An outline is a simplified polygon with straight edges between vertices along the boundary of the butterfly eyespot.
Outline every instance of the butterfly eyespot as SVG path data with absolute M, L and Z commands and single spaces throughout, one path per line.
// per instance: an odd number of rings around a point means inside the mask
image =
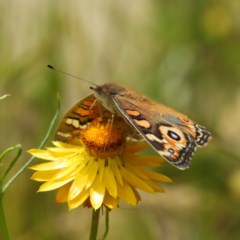
M 168 152 L 171 154 L 173 154 L 175 152 L 173 148 L 168 148 Z
M 160 135 L 164 138 L 162 139 L 166 139 L 166 141 L 173 143 L 171 144 L 177 143 L 181 143 L 185 144 L 186 138 L 181 130 L 173 126 L 170 126 L 160 125 L 159 128 Z
M 174 132 L 170 130 L 168 130 L 167 135 L 174 140 L 177 141 L 181 140 L 181 137 L 177 134 Z

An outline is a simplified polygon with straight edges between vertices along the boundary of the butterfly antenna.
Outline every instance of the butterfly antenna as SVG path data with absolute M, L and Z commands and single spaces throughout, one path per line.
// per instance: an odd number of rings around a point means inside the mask
M 82 81 L 89 83 L 94 86 L 97 87 L 98 87 L 98 86 L 90 81 L 80 77 L 74 75 L 58 69 L 54 67 L 51 65 L 47 65 L 47 67 L 51 69 L 60 73 L 62 73 L 71 77 L 76 78 Z

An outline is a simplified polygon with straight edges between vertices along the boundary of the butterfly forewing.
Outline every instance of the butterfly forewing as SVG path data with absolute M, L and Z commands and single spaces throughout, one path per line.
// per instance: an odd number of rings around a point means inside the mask
M 161 104 L 158 104 L 142 96 L 138 97 L 134 91 L 135 96 L 129 97 L 125 98 L 125 95 L 113 95 L 114 102 L 123 116 L 144 138 L 156 151 L 172 164 L 180 169 L 185 169 L 189 167 L 189 164 L 198 146 L 203 146 L 210 140 L 210 133 L 203 127 L 195 123 L 184 115 L 172 109 Z M 137 104 L 133 97 L 141 100 Z
M 124 123 L 123 118 L 117 116 L 113 117 L 113 114 L 101 105 L 93 94 L 86 97 L 73 106 L 65 115 L 60 122 L 59 126 L 57 128 L 55 136 L 55 140 L 69 143 L 76 138 L 81 137 L 81 131 L 85 129 L 88 125 L 90 123 L 94 120 L 99 119 L 107 124 L 108 120 L 113 121 L 118 124 L 119 127 L 122 128 L 125 133 L 127 138 L 129 139 L 138 141 L 141 140 L 138 133 L 133 131 L 134 130 L 128 126 L 130 125 L 125 124 L 122 127 L 122 123 Z
M 98 103 L 97 105 L 96 97 L 92 94 L 91 94 L 80 101 L 71 108 L 63 118 L 60 123 L 57 129 L 55 136 L 55 140 L 66 142 L 68 142 L 79 135 L 81 130 L 85 128 L 86 128 L 87 124 L 93 120 L 96 117 L 100 115 L 99 108 Z

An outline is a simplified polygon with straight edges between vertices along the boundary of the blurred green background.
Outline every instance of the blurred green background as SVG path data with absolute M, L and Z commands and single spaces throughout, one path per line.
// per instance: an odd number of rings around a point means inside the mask
M 47 69 L 46 65 L 51 64 L 63 70 L 100 84 L 111 81 L 127 85 L 152 98 L 175 108 L 208 128 L 213 133 L 213 138 L 207 148 L 198 150 L 192 162 L 191 169 L 184 171 L 177 170 L 167 163 L 159 170 L 172 178 L 175 182 L 165 186 L 166 193 L 155 195 L 142 194 L 143 200 L 135 210 L 127 206 L 113 211 L 110 215 L 110 230 L 108 239 L 118 240 L 146 239 L 157 240 L 240 239 L 240 112 L 240 0 L 180 0 L 164 1 L 144 0 L 60 1 L 0 0 L 0 96 L 9 92 L 12 96 L 0 101 L 0 151 L 21 142 L 24 151 L 38 146 L 45 134 L 57 105 L 57 92 L 61 97 L 61 109 L 63 113 L 84 96 L 90 93 L 88 84 Z M 32 170 L 26 170 L 6 193 L 4 202 L 11 238 L 19 240 L 41 239 L 71 239 L 88 239 L 91 210 L 81 208 L 68 212 L 66 205 L 58 205 L 54 203 L 55 192 L 37 193 L 38 184 L 30 180 Z M 13 173 L 29 159 L 28 154 L 23 154 Z M 101 228 L 105 217 L 101 216 Z

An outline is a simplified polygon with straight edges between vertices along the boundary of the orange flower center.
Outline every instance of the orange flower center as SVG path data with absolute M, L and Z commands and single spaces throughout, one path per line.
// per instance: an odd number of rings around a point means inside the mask
M 117 122 L 110 119 L 108 119 L 107 123 L 100 122 L 99 120 L 91 123 L 86 129 L 82 131 L 81 136 L 82 141 L 93 156 L 96 156 L 102 158 L 112 157 L 116 155 L 119 155 L 123 150 L 125 145 L 126 139 L 126 135 L 123 129 L 124 129 L 123 124 L 123 120 L 119 121 L 119 119 Z

